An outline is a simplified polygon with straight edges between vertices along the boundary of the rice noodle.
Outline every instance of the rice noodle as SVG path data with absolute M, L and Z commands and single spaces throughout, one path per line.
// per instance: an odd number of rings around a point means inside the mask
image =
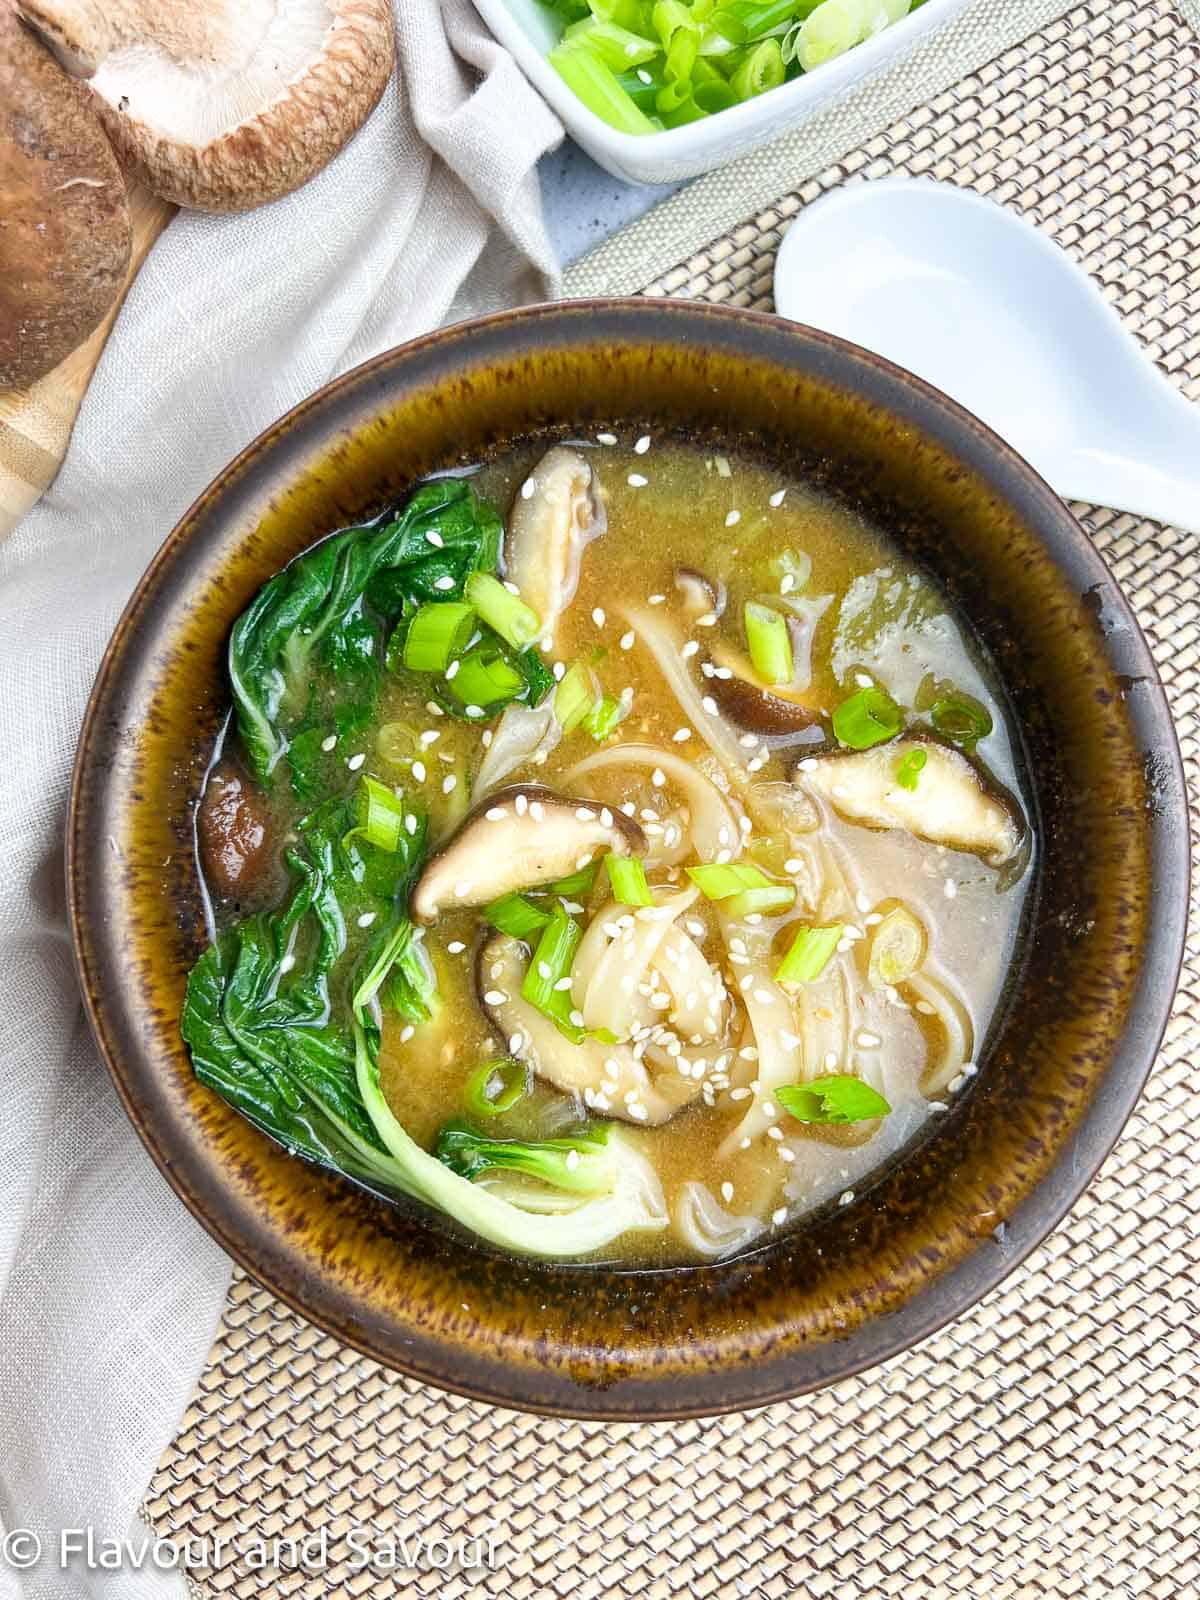
M 717 786 L 693 765 L 671 751 L 654 745 L 629 743 L 607 748 L 580 761 L 564 775 L 563 783 L 572 790 L 580 779 L 598 772 L 630 767 L 653 771 L 658 767 L 686 797 L 690 815 L 690 837 L 696 854 L 701 861 L 712 861 L 724 851 L 726 860 L 736 859 L 741 852 L 741 832 L 735 813 Z
M 745 1248 L 763 1232 L 765 1224 L 755 1215 L 734 1215 L 721 1206 L 706 1185 L 697 1181 L 688 1181 L 680 1187 L 672 1222 L 677 1235 L 686 1246 L 700 1256 L 715 1259 Z
M 750 776 L 746 764 L 747 752 L 740 744 L 738 736 L 719 714 L 711 713 L 704 708 L 701 691 L 694 682 L 682 652 L 683 638 L 668 619 L 639 608 L 626 608 L 622 614 L 649 649 L 683 712 L 720 762 L 733 782 L 743 786 Z
M 591 963 L 586 983 L 577 970 L 573 970 L 573 999 L 587 1029 L 607 1029 L 620 1038 L 628 1037 L 638 1017 L 638 986 L 646 982 L 648 971 L 675 918 L 693 904 L 699 892 L 692 886 L 632 913 L 611 903 L 597 918 L 604 938 L 606 926 L 619 925 L 620 931 Z
M 737 969 L 742 977 L 751 979 L 741 991 L 741 1000 L 753 1031 L 757 1055 L 756 1087 L 747 1110 L 722 1142 L 715 1155 L 718 1161 L 730 1159 L 741 1147 L 743 1141 L 761 1138 L 777 1119 L 766 1108 L 778 1111 L 772 1100 L 772 1092 L 782 1085 L 798 1082 L 802 1075 L 803 1061 L 799 1046 L 786 1044 L 782 1035 L 792 1030 L 793 1017 L 790 999 L 772 977 L 769 959 L 769 939 L 743 923 L 731 922 L 724 926 L 726 943 L 740 936 L 751 959 Z
M 940 1057 L 929 1062 L 922 1076 L 921 1089 L 928 1096 L 936 1096 L 948 1086 L 971 1058 L 973 1047 L 973 1027 L 967 1009 L 945 981 L 922 969 L 911 976 L 905 986 L 921 1001 L 931 1006 L 944 1031 L 945 1043 Z
M 532 707 L 514 703 L 507 707 L 496 727 L 491 745 L 485 755 L 476 778 L 474 792 L 477 797 L 486 794 L 516 769 L 528 761 L 549 755 L 557 746 L 562 736 L 562 730 L 554 713 L 552 694 L 540 706 Z
M 722 979 L 707 960 L 694 940 L 677 926 L 672 924 L 664 938 L 654 965 L 670 993 L 673 1003 L 669 1018 L 672 1025 L 685 1037 L 714 1039 L 724 1036 L 728 996 Z

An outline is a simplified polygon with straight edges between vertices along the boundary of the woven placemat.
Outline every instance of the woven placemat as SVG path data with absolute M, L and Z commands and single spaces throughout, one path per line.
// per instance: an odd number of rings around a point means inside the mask
M 316 1330 L 239 1274 L 206 1373 L 149 1490 L 145 1513 L 163 1536 L 230 1540 L 229 1553 L 192 1578 L 196 1595 L 334 1595 L 646 1597 L 1011 1597 L 1181 1597 L 1200 1594 L 1199 1213 L 1193 1179 L 1200 1096 L 1193 1084 L 1200 1029 L 1200 948 L 1194 932 L 1179 1002 L 1149 1089 L 1098 1180 L 1057 1232 L 971 1314 L 904 1357 L 809 1398 L 711 1422 L 618 1426 L 538 1419 L 457 1399 L 395 1376 Z M 1155 358 L 1194 399 L 1200 396 L 1200 46 L 1182 16 L 1163 0 L 1089 0 L 653 283 L 645 291 L 769 308 L 773 257 L 788 218 L 828 188 L 893 171 L 930 174 L 991 193 L 1029 214 L 1093 272 Z M 1076 508 L 1147 629 L 1178 720 L 1194 797 L 1200 775 L 1200 540 L 1125 515 Z M 275 1537 L 308 1539 L 310 1567 L 250 1567 L 246 1552 Z M 414 1564 L 388 1578 L 359 1565 L 367 1543 Z M 465 1546 L 484 1565 L 442 1567 L 459 1540 L 492 1536 L 493 1546 Z

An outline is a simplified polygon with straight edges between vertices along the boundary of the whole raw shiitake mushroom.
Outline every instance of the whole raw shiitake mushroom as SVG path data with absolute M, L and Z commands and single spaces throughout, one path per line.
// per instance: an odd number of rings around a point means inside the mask
M 7 0 L 0 0 L 0 390 L 27 388 L 85 340 L 110 309 L 120 290 L 130 260 L 131 231 L 125 181 L 100 123 L 75 84 L 20 22 Z
M 184 206 L 218 212 L 242 211 L 285 195 L 319 171 L 357 131 L 380 98 L 392 67 L 394 44 L 389 0 L 17 0 L 19 9 L 71 73 L 87 80 L 91 100 L 123 164 L 160 196 Z

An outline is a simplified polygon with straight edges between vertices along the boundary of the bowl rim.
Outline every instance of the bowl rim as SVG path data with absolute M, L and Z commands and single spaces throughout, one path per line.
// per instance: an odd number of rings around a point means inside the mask
M 195 1218 L 245 1272 L 305 1319 L 383 1366 L 462 1397 L 542 1415 L 616 1421 L 687 1419 L 751 1409 L 785 1400 L 851 1377 L 912 1348 L 964 1314 L 1000 1283 L 1057 1227 L 1095 1178 L 1118 1138 L 1152 1072 L 1174 1003 L 1185 950 L 1191 869 L 1187 791 L 1178 739 L 1157 667 L 1130 603 L 1076 518 L 1031 466 L 972 413 L 919 377 L 837 336 L 767 313 L 679 300 L 608 297 L 532 304 L 449 325 L 379 353 L 303 398 L 246 445 L 207 485 L 172 527 L 131 593 L 105 649 L 86 708 L 71 778 L 65 836 L 68 920 L 84 1008 L 103 1060 L 127 1114 L 156 1166 Z M 941 415 L 959 435 L 973 436 L 1026 497 L 1020 509 L 1068 579 L 1082 592 L 1103 583 L 1105 606 L 1123 625 L 1106 636 L 1107 653 L 1121 652 L 1121 668 L 1142 679 L 1147 690 L 1127 701 L 1130 725 L 1139 748 L 1152 747 L 1171 769 L 1159 789 L 1177 801 L 1148 817 L 1151 915 L 1125 1028 L 1087 1107 L 1036 1187 L 1008 1218 L 995 1250 L 975 1249 L 886 1316 L 868 1320 L 836 1347 L 845 1355 L 802 1377 L 792 1369 L 798 1355 L 770 1363 L 775 1383 L 741 1383 L 731 1397 L 720 1394 L 730 1369 L 698 1378 L 641 1381 L 650 1404 L 615 1404 L 600 1392 L 559 1380 L 551 1398 L 527 1381 L 505 1392 L 454 1369 L 458 1353 L 432 1335 L 413 1344 L 443 1357 L 440 1365 L 374 1339 L 374 1323 L 347 1318 L 343 1291 L 313 1276 L 302 1292 L 275 1266 L 261 1240 L 246 1240 L 229 1224 L 231 1207 L 197 1192 L 174 1157 L 166 1129 L 144 1115 L 133 1089 L 139 1076 L 152 1083 L 146 1051 L 127 1059 L 110 1029 L 96 971 L 92 926 L 103 926 L 106 895 L 83 870 L 94 839 L 87 786 L 113 683 L 146 597 L 190 536 L 196 518 L 238 480 L 244 468 L 333 400 L 424 356 L 496 332 L 520 335 L 526 326 L 605 314 L 676 320 L 683 337 L 716 320 L 794 335 L 803 345 L 865 367 Z

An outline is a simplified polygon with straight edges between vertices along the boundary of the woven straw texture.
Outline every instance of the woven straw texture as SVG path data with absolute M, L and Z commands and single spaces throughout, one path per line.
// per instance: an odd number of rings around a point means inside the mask
M 249 1568 L 235 1549 L 191 1578 L 197 1596 L 341 1595 L 657 1597 L 1024 1597 L 1180 1597 L 1200 1595 L 1200 1406 L 1197 1395 L 1200 1219 L 1192 1174 L 1200 1097 L 1193 1085 L 1200 1021 L 1200 946 L 1194 933 L 1178 1005 L 1151 1086 L 1100 1176 L 1066 1222 L 1011 1279 L 955 1326 L 864 1377 L 765 1411 L 706 1422 L 614 1426 L 532 1418 L 459 1400 L 394 1376 L 314 1329 L 245 1278 L 237 1277 L 210 1364 L 147 1495 L 147 1517 L 162 1535 L 247 1541 L 325 1533 L 319 1571 Z M 828 188 L 891 171 L 929 174 L 991 193 L 1034 218 L 1098 278 L 1150 352 L 1186 393 L 1200 400 L 1200 42 L 1166 0 L 1088 0 L 657 280 L 645 290 L 769 309 L 773 256 L 789 218 Z M 1076 509 L 1138 612 L 1160 665 L 1180 728 L 1193 796 L 1200 773 L 1200 541 L 1108 510 Z M 412 1568 L 385 1577 L 357 1565 L 345 1538 L 356 1527 L 370 1543 L 396 1536 L 495 1537 L 491 1565 L 438 1569 L 409 1546 Z

